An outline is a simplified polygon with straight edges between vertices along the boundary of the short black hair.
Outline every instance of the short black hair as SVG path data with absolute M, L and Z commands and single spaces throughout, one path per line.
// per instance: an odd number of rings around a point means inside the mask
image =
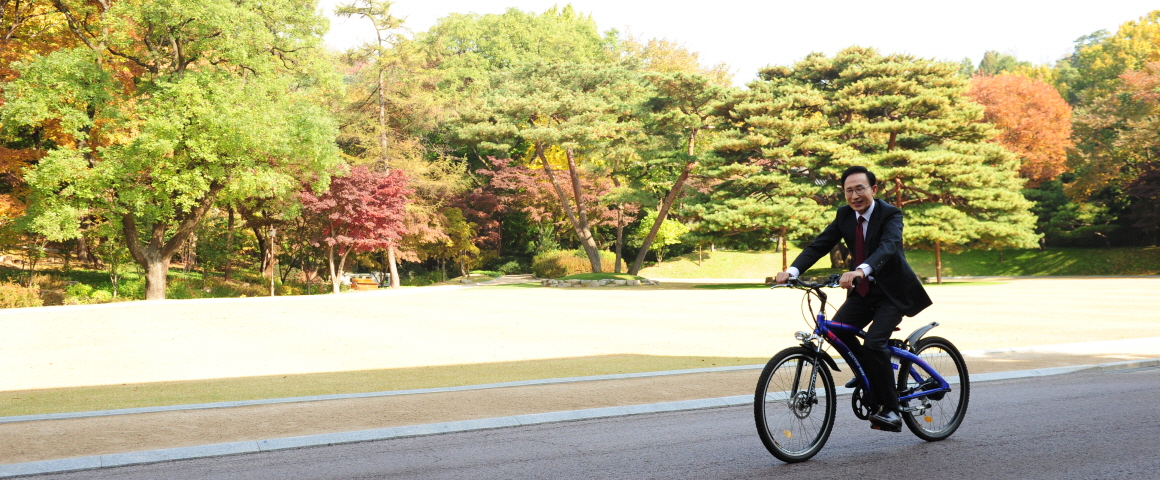
M 876 177 L 873 172 L 869 171 L 866 167 L 860 166 L 852 166 L 844 171 L 841 177 L 840 188 L 845 188 L 845 182 L 849 176 L 859 173 L 863 173 L 867 176 L 870 186 L 876 186 Z

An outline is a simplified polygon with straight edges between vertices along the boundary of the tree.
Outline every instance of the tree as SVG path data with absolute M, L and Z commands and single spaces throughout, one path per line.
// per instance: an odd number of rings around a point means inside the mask
M 1160 10 L 1155 10 L 1136 20 L 1123 23 L 1113 35 L 1102 30 L 1078 39 L 1073 54 L 1057 64 L 1060 74 L 1058 88 L 1071 105 L 1079 105 L 1095 97 L 1109 92 L 1114 89 L 1120 75 L 1126 72 L 1143 70 L 1147 63 L 1160 61 Z
M 634 108 L 634 100 L 640 89 L 631 73 L 622 68 L 560 62 L 552 64 L 537 63 L 506 70 L 494 76 L 492 92 L 484 106 L 474 112 L 464 112 L 462 124 L 457 133 L 461 139 L 477 142 L 484 149 L 507 153 L 517 141 L 526 144 L 533 160 L 538 160 L 557 196 L 558 201 L 590 261 L 593 272 L 601 272 L 600 258 L 587 213 L 588 205 L 582 190 L 582 172 L 578 159 L 579 154 L 596 151 L 601 144 L 631 128 L 631 114 Z M 551 159 L 553 152 L 562 153 L 571 187 L 571 199 L 558 179 Z
M 1077 137 L 1086 139 L 1080 144 L 1072 165 L 1076 172 L 1076 180 L 1065 189 L 1072 198 L 1103 203 L 1097 196 L 1127 197 L 1132 201 L 1139 228 L 1156 229 L 1154 213 L 1148 213 L 1156 208 L 1154 184 L 1160 164 L 1160 109 L 1160 61 L 1146 64 L 1142 70 L 1124 72 L 1111 93 L 1096 96 L 1086 105 L 1078 110 L 1074 121 Z
M 521 11 L 513 7 L 502 14 L 452 14 L 442 18 L 424 35 L 419 36 L 419 41 L 426 45 L 438 63 L 440 69 L 449 73 L 446 86 L 452 90 L 473 92 L 487 89 L 490 75 L 526 64 L 539 62 L 552 63 L 561 62 L 610 64 L 614 60 L 610 54 L 610 45 L 614 40 L 614 31 L 602 36 L 591 16 L 577 13 L 571 5 L 561 8 L 554 6 L 539 14 Z
M 450 259 L 458 266 L 461 276 L 468 276 L 471 264 L 481 251 L 474 243 L 475 235 L 475 224 L 466 220 L 462 212 L 457 208 L 447 208 L 443 210 L 446 239 L 439 241 L 421 244 L 417 251 L 420 260 L 434 259 L 439 262 L 442 278 L 446 281 L 445 262 Z
M 645 103 L 650 114 L 645 127 L 656 139 L 658 144 L 648 160 L 637 166 L 645 168 L 645 172 L 636 176 L 636 183 L 654 185 L 638 185 L 647 190 L 656 189 L 665 192 L 650 223 L 650 230 L 643 240 L 639 251 L 628 272 L 634 275 L 642 268 L 645 256 L 678 197 L 682 193 L 690 176 L 700 163 L 697 141 L 700 133 L 713 127 L 721 121 L 716 109 L 728 94 L 728 90 L 713 83 L 710 78 L 699 75 L 679 73 L 651 74 L 645 76 L 656 93 Z
M 667 247 L 682 243 L 682 236 L 689 232 L 689 228 L 682 223 L 672 219 L 667 219 L 662 222 L 658 222 L 659 216 L 657 211 L 648 211 L 641 221 L 639 228 L 635 230 L 632 237 L 642 250 L 647 249 L 655 253 L 658 263 L 663 262 L 663 257 Z M 646 247 L 645 240 L 652 240 Z
M 995 126 L 1001 131 L 994 140 L 1021 158 L 1020 176 L 1028 180 L 1028 188 L 1032 188 L 1043 182 L 1054 178 L 1066 169 L 1067 151 L 1074 146 L 1071 140 L 1071 108 L 1053 87 L 1044 82 L 1013 74 L 1004 74 L 996 76 L 977 75 L 972 77 L 968 96 L 985 107 L 983 120 Z
M 311 243 L 316 246 L 326 245 L 330 277 L 334 293 L 338 293 L 348 254 L 357 251 L 368 251 L 387 247 L 398 242 L 404 233 L 405 197 L 410 193 L 403 173 L 397 169 L 387 173 L 372 172 L 363 167 L 352 167 L 347 176 L 333 178 L 327 191 L 317 194 L 308 189 L 300 193 L 303 208 L 321 227 L 319 236 Z
M 980 62 L 978 68 L 973 72 L 975 75 L 992 76 L 1013 72 L 1021 68 L 1028 68 L 1032 66 L 1031 62 L 1020 61 L 1014 56 L 1007 54 L 1003 54 L 992 50 L 985 52 L 983 57 Z
M 841 146 L 826 136 L 825 99 L 819 91 L 793 77 L 790 69 L 774 67 L 763 70 L 760 80 L 750 83 L 746 91 L 736 92 L 717 108 L 724 125 L 733 125 L 712 147 L 717 158 L 703 173 L 714 181 L 709 191 L 687 208 L 685 213 L 695 219 L 693 230 L 705 236 L 731 238 L 747 245 L 767 244 L 774 233 L 780 239 L 809 237 L 821 230 L 828 222 L 827 213 L 834 201 L 834 195 L 823 188 L 832 180 L 819 169 Z M 783 247 L 783 270 L 787 261 Z
M 315 61 L 324 20 L 307 4 L 285 0 L 266 2 L 211 0 L 200 2 L 88 2 L 63 0 L 53 3 L 83 47 L 57 50 L 20 66 L 20 78 L 7 85 L 0 117 L 4 123 L 34 128 L 57 124 L 76 142 L 56 146 L 26 177 L 33 191 L 29 212 L 31 228 L 58 240 L 80 236 L 80 219 L 91 214 L 118 224 L 133 258 L 146 272 L 146 299 L 164 299 L 169 261 L 217 200 L 290 194 L 301 180 L 292 174 L 305 172 L 322 181 L 339 162 L 333 141 L 335 128 L 328 115 L 316 106 L 314 95 L 330 81 Z
M 987 143 L 996 133 L 989 125 L 980 122 L 983 108 L 966 98 L 967 80 L 958 74 L 959 65 L 899 55 L 882 56 L 872 49 L 851 47 L 832 57 L 814 53 L 792 67 L 768 67 L 745 95 L 726 106 L 739 132 L 716 147 L 719 154 L 728 161 L 716 176 L 723 181 L 716 190 L 747 188 L 764 194 L 763 202 L 752 205 L 769 211 L 769 218 L 802 208 L 792 203 L 812 197 L 816 205 L 839 203 L 838 189 L 822 191 L 821 186 L 838 186 L 838 174 L 850 165 L 864 165 L 877 173 L 880 197 L 904 210 L 908 226 L 905 240 L 908 244 L 936 249 L 974 245 L 988 248 L 1034 245 L 1034 218 L 1029 212 L 1030 204 L 1018 193 L 1022 182 L 1017 176 L 1017 158 L 998 145 Z M 714 214 L 729 219 L 727 211 Z M 727 197 L 720 203 L 738 202 Z M 975 221 L 953 221 L 966 217 Z
M 663 39 L 651 39 L 643 44 L 629 33 L 619 44 L 623 61 L 633 68 L 648 72 L 667 74 L 675 74 L 679 73 L 697 75 L 707 78 L 712 84 L 726 88 L 731 86 L 733 75 L 725 62 L 708 67 L 702 66 L 698 53 L 688 50 L 684 45 Z
M 359 80 L 350 91 L 352 99 L 348 104 L 348 124 L 344 129 L 344 141 L 347 151 L 357 158 L 372 160 L 378 169 L 403 168 L 419 192 L 418 202 L 408 207 L 408 229 L 419 242 L 445 238 L 438 225 L 440 198 L 456 188 L 461 172 L 429 167 L 426 157 L 434 150 L 421 140 L 423 132 L 433 130 L 435 122 L 447 116 L 441 100 L 432 95 L 440 78 L 433 69 L 427 67 L 428 58 L 420 45 L 397 34 L 403 22 L 389 13 L 392 2 L 383 0 L 359 0 L 348 4 L 339 5 L 335 12 L 338 17 L 358 16 L 370 22 L 376 33 L 375 41 L 349 51 L 346 56 L 356 73 L 355 78 Z M 387 264 L 392 289 L 400 286 L 397 244 L 387 246 Z

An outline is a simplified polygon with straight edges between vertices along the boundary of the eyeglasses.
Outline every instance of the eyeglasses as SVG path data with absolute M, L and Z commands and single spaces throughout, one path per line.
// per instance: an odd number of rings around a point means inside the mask
M 870 189 L 862 185 L 858 185 L 857 187 L 844 189 L 845 196 L 861 195 Z

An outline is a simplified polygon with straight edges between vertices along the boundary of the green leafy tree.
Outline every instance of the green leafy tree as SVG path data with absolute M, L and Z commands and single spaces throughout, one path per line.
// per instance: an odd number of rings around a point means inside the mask
M 1143 70 L 1147 63 L 1160 61 L 1160 10 L 1155 10 L 1136 20 L 1124 22 L 1113 35 L 1102 30 L 1078 39 L 1073 54 L 1058 63 L 1059 77 L 1057 87 L 1070 103 L 1078 106 L 1097 96 L 1114 91 L 1120 75 L 1126 72 Z
M 659 216 L 658 212 L 650 209 L 642 219 L 640 226 L 634 232 L 631 238 L 634 240 L 634 244 L 639 246 L 642 250 L 646 248 L 656 255 L 658 264 L 663 262 L 663 257 L 668 247 L 682 243 L 682 237 L 689 232 L 689 228 L 682 223 L 671 218 L 658 222 Z M 645 245 L 645 241 L 651 238 L 652 241 Z
M 32 228 L 56 240 L 79 237 L 82 216 L 93 215 L 117 223 L 133 259 L 146 270 L 146 299 L 164 299 L 169 261 L 217 200 L 293 194 L 300 180 L 290 173 L 307 172 L 321 183 L 338 162 L 333 121 L 314 102 L 327 78 L 316 57 L 325 22 L 308 4 L 286 0 L 269 2 L 225 1 L 86 2 L 62 0 L 53 4 L 85 47 L 59 50 L 21 65 L 19 78 L 7 86 L 0 118 L 7 124 L 35 127 L 57 122 L 78 142 L 52 150 L 26 177 L 34 192 L 29 210 Z
M 421 244 L 418 250 L 420 260 L 432 259 L 439 262 L 442 278 L 446 280 L 445 264 L 449 260 L 456 264 L 462 276 L 468 275 L 471 265 L 480 253 L 480 249 L 473 243 L 476 233 L 475 224 L 466 220 L 461 210 L 457 208 L 446 208 L 441 212 L 444 218 L 443 222 L 445 226 L 446 238 L 440 241 Z
M 456 91 L 478 92 L 490 86 L 488 76 L 504 70 L 535 62 L 553 63 L 557 62 L 610 64 L 613 60 L 610 47 L 615 41 L 615 31 L 601 36 L 592 17 L 578 13 L 569 4 L 561 8 L 553 7 L 539 14 L 511 8 L 502 14 L 452 14 L 442 18 L 425 34 L 419 36 L 418 40 L 426 45 L 441 69 L 449 73 L 445 86 Z

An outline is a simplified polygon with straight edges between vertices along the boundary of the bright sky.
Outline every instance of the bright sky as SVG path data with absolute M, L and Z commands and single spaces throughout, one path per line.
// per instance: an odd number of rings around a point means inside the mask
M 957 61 L 969 56 L 976 64 L 986 50 L 994 50 L 1037 63 L 1050 63 L 1072 52 L 1074 39 L 1104 28 L 1113 33 L 1121 23 L 1140 18 L 1159 6 L 1152 0 L 1089 0 L 1083 3 L 1019 0 L 932 1 L 928 0 L 831 0 L 827 1 L 745 0 L 690 1 L 686 0 L 575 0 L 570 2 L 577 11 L 591 14 L 602 32 L 613 28 L 631 32 L 640 39 L 661 38 L 684 44 L 688 49 L 699 53 L 703 64 L 727 63 L 735 73 L 735 83 L 740 85 L 754 78 L 758 69 L 767 65 L 789 65 L 815 50 L 830 54 L 850 45 L 872 46 L 883 53 L 903 52 L 926 58 Z M 391 13 L 405 19 L 405 26 L 416 32 L 424 31 L 448 13 L 502 13 L 511 6 L 526 11 L 541 12 L 560 2 L 545 0 L 395 0 Z M 331 31 L 325 39 L 333 48 L 344 49 L 375 38 L 368 21 L 336 19 L 331 15 Z M 320 0 L 320 9 L 329 14 L 340 0 Z

